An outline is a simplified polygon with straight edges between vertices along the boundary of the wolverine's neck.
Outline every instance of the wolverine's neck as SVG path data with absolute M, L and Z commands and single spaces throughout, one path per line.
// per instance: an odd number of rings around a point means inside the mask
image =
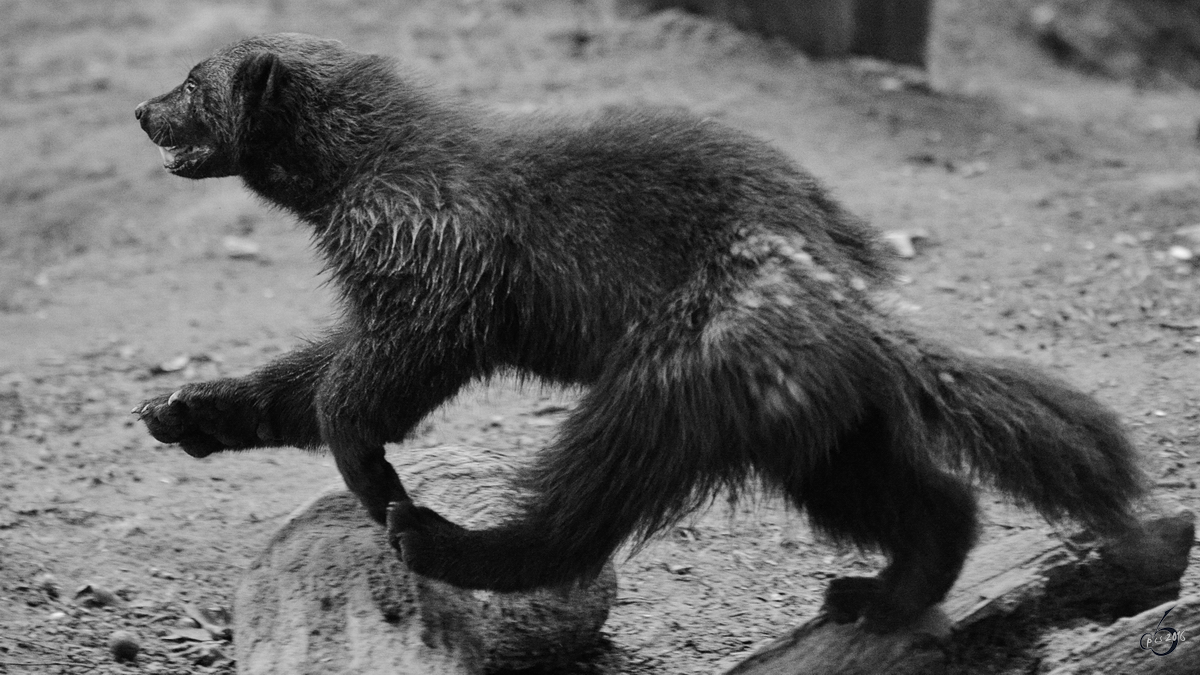
M 441 103 L 426 90 L 408 84 L 373 62 L 320 85 L 320 100 L 304 107 L 290 126 L 287 138 L 276 138 L 244 157 L 242 176 L 247 186 L 265 199 L 292 212 L 316 228 L 326 227 L 332 209 L 365 183 L 380 181 L 427 204 L 448 198 L 480 156 L 478 135 L 470 115 Z
M 296 120 L 295 135 L 252 157 L 242 175 L 248 187 L 268 200 L 296 214 L 312 228 L 314 242 L 338 286 L 362 316 L 375 316 L 379 305 L 393 302 L 401 278 L 408 293 L 434 292 L 438 280 L 456 276 L 475 266 L 458 264 L 479 241 L 470 241 L 463 228 L 464 214 L 478 213 L 487 198 L 485 167 L 494 164 L 485 150 L 493 136 L 467 112 L 449 107 L 423 91 L 394 79 L 346 83 L 345 89 L 362 88 L 355 96 L 327 96 L 302 119 Z M 413 284 L 433 284 L 423 292 L 409 287 Z

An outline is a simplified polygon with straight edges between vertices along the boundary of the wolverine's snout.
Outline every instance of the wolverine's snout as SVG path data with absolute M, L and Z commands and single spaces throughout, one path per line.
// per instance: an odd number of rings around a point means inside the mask
M 134 111 L 135 118 L 139 121 L 141 127 L 145 133 L 153 138 L 154 136 L 154 130 L 151 128 L 153 115 L 151 114 L 150 105 L 151 101 L 147 100 L 138 105 Z
M 189 178 L 206 178 L 232 175 L 236 172 L 234 166 L 222 152 L 220 144 L 210 129 L 190 110 L 179 102 L 174 90 L 167 94 L 146 100 L 135 107 L 134 114 L 144 132 L 157 147 L 161 154 L 164 168 L 173 174 Z

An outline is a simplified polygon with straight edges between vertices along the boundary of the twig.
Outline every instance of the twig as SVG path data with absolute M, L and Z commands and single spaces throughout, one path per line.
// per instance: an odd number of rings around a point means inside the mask
M 49 666 L 64 666 L 77 668 L 84 667 L 83 673 L 89 672 L 99 667 L 100 663 L 66 662 L 49 661 L 41 662 L 32 662 L 8 661 L 0 660 L 0 666 L 38 667 Z
M 30 644 L 40 648 L 46 651 L 54 652 L 56 650 L 38 642 L 27 638 L 17 638 L 4 634 L 0 634 L 0 638 L 13 641 L 19 645 L 22 644 Z
M 186 614 L 198 623 L 200 627 L 207 631 L 214 640 L 230 640 L 231 632 L 228 627 L 216 624 L 209 620 L 207 616 L 196 607 L 190 603 L 185 602 L 181 604 Z
M 51 555 L 50 551 L 46 549 L 24 542 L 13 539 L 9 539 L 7 543 L 12 543 L 24 546 L 30 549 L 46 555 Z

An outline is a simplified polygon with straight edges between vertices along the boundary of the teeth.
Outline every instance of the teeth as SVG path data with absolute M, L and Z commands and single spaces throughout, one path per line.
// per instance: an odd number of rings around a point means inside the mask
M 175 158 L 174 156 L 176 148 L 175 146 L 167 147 L 158 146 L 161 154 L 164 165 L 169 165 L 175 162 Z

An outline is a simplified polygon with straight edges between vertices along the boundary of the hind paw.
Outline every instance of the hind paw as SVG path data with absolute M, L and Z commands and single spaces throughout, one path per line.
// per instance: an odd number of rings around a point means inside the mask
M 839 577 L 830 581 L 825 593 L 823 609 L 832 621 L 839 624 L 852 623 L 867 613 L 869 607 L 877 604 L 884 597 L 883 582 L 875 577 L 856 577 Z
M 431 509 L 415 505 L 410 499 L 389 504 L 387 516 L 387 526 L 389 541 L 404 563 L 413 571 L 423 576 L 444 579 L 446 575 L 446 557 L 443 553 L 446 544 L 451 537 L 463 531 L 461 527 L 453 523 Z

